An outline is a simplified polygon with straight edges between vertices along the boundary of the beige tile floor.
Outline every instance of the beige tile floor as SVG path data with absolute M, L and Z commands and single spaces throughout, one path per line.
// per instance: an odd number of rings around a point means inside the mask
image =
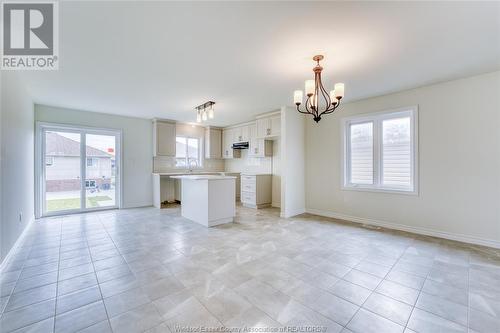
M 202 327 L 218 330 L 254 327 L 273 332 L 383 332 L 500 332 L 500 255 L 495 250 L 386 230 L 374 230 L 357 225 L 309 215 L 283 220 L 275 209 L 254 210 L 238 207 L 237 223 L 207 229 L 181 218 L 178 206 L 162 210 L 149 208 L 101 212 L 44 219 L 35 222 L 22 245 L 2 273 L 0 280 L 0 332 L 180 332 L 179 327 L 196 329 Z

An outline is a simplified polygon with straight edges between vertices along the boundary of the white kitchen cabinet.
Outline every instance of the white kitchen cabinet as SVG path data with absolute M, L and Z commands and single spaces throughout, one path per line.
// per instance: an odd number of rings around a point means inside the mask
M 233 132 L 233 142 L 248 142 L 249 140 L 249 126 L 245 125 L 246 126 L 239 126 L 231 129 Z
M 269 116 L 265 116 L 257 119 L 256 122 L 257 138 L 274 138 L 280 136 L 281 132 L 281 115 L 279 114 Z
M 271 136 L 273 137 L 280 136 L 281 132 L 281 116 L 280 114 L 270 118 Z
M 250 138 L 249 131 L 249 126 L 247 125 L 242 127 L 241 128 L 241 142 L 248 142 Z
M 268 117 L 264 117 L 266 118 L 261 118 L 256 120 L 256 130 L 257 138 L 263 138 L 267 136 L 270 131 L 270 122 Z
M 222 130 L 217 128 L 207 127 L 205 130 L 205 159 L 218 159 L 222 158 Z
M 160 120 L 153 120 L 153 148 L 154 156 L 176 156 L 176 126 L 175 122 L 164 121 Z
M 272 175 L 268 174 L 247 174 L 241 173 L 241 193 L 240 198 L 242 205 L 247 207 L 254 208 L 261 208 L 270 206 L 272 201 Z
M 252 140 L 251 139 L 251 144 L 249 144 L 249 156 L 251 157 L 260 158 L 265 157 L 269 157 L 273 156 L 273 142 L 269 140 L 267 140 L 260 138 L 256 138 Z
M 273 155 L 273 148 L 272 141 L 266 140 L 262 138 L 257 137 L 256 129 L 256 125 L 248 125 L 250 137 L 249 138 L 249 147 L 248 156 L 257 158 L 262 157 L 268 157 Z
M 223 132 L 223 152 L 222 150 L 223 158 L 226 159 L 237 158 L 241 157 L 241 151 L 237 149 L 236 150 L 232 148 L 232 144 L 234 143 L 235 133 L 234 129 L 224 129 Z

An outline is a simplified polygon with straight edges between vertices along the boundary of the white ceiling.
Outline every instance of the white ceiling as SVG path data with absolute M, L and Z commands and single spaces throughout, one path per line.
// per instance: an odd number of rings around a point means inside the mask
M 200 2 L 196 3 L 164 2 L 116 2 L 61 2 L 60 7 L 60 69 L 56 71 L 23 72 L 23 77 L 37 103 L 147 118 L 159 117 L 187 121 L 195 121 L 194 106 L 209 100 L 217 101 L 214 125 L 226 125 L 248 120 L 257 114 L 277 109 L 282 105 L 292 105 L 293 89 L 303 89 L 303 80 L 312 78 L 312 55 L 320 53 L 325 55 L 323 80 L 328 90 L 336 82 L 346 82 L 346 101 L 393 92 L 432 83 L 500 69 L 500 2 L 454 2 Z

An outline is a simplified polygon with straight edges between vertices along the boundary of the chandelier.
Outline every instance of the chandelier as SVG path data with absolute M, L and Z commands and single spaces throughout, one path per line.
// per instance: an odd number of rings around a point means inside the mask
M 195 107 L 196 112 L 197 110 L 197 115 L 196 122 L 199 123 L 203 121 L 207 121 L 207 119 L 213 119 L 214 117 L 214 106 L 215 102 L 211 101 L 209 101 Z
M 318 123 L 321 119 L 322 115 L 333 113 L 338 107 L 344 95 L 344 83 L 336 83 L 333 90 L 328 94 L 321 80 L 321 72 L 324 68 L 320 66 L 319 62 L 324 58 L 323 55 L 317 55 L 312 58 L 318 63 L 313 69 L 315 77 L 314 80 L 305 80 L 305 91 L 307 98 L 305 102 L 304 110 L 301 110 L 300 105 L 302 104 L 303 96 L 302 90 L 296 90 L 294 93 L 294 102 L 299 112 L 305 114 L 309 114 L 313 116 L 313 120 Z M 322 99 L 324 103 L 321 102 Z M 320 104 L 325 104 L 321 106 Z

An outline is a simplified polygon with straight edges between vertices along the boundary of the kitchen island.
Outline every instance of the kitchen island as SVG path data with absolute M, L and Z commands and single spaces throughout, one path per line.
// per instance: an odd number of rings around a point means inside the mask
M 152 174 L 153 190 L 153 205 L 157 208 L 162 208 L 168 203 L 182 202 L 182 193 L 181 179 L 174 179 L 175 176 L 194 175 L 202 175 L 233 176 L 237 177 L 235 183 L 236 202 L 240 200 L 240 172 L 209 171 L 195 170 L 191 171 L 187 170 L 180 170 L 175 172 L 155 172 Z
M 207 227 L 233 222 L 235 214 L 235 182 L 237 177 L 220 175 L 181 175 L 177 176 L 171 176 L 171 178 L 182 180 L 182 199 L 181 212 L 182 216 Z

